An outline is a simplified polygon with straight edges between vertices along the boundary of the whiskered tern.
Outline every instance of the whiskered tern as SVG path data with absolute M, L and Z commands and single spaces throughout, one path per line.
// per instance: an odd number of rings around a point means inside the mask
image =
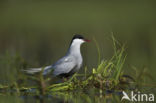
M 77 72 L 81 67 L 83 62 L 83 60 L 80 49 L 81 45 L 82 44 L 86 42 L 90 42 L 90 40 L 85 39 L 82 35 L 76 34 L 72 39 L 71 44 L 70 42 L 70 46 L 65 56 L 63 57 L 53 64 L 49 66 L 44 67 L 43 74 L 43 75 L 47 75 L 47 74 L 51 73 L 53 74 L 49 74 L 53 76 L 66 77 L 70 76 Z M 23 70 L 27 73 L 30 74 L 34 74 L 42 71 L 42 68 L 32 68 L 28 70 Z

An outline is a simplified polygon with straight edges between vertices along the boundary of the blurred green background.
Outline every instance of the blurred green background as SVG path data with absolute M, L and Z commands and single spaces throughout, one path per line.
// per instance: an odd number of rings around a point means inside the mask
M 14 67 L 7 67 L 8 60 L 6 55 L 6 51 L 11 56 L 19 55 L 29 64 L 33 67 L 38 67 L 52 64 L 53 63 L 65 54 L 69 45 L 71 39 L 74 33 L 83 34 L 87 38 L 92 40 L 92 42 L 87 44 L 83 45 L 81 50 L 84 58 L 84 65 L 87 65 L 89 68 L 96 67 L 98 62 L 98 55 L 96 47 L 93 38 L 95 38 L 99 44 L 101 51 L 103 59 L 110 59 L 113 54 L 113 50 L 111 38 L 112 33 L 122 43 L 126 43 L 126 51 L 127 55 L 126 64 L 124 69 L 127 73 L 131 70 L 129 66 L 132 65 L 142 69 L 143 66 L 148 67 L 149 71 L 152 76 L 156 76 L 156 71 L 155 69 L 156 65 L 155 61 L 156 53 L 156 11 L 156 2 L 148 0 L 114 1 L 116 0 L 98 2 L 100 1 L 54 1 L 20 0 L 2 0 L 0 3 L 0 74 L 1 82 L 7 81 L 7 78 L 12 78 L 17 76 L 18 74 L 12 76 Z M 82 68 L 80 72 L 83 72 Z M 12 61 L 10 59 L 9 63 Z

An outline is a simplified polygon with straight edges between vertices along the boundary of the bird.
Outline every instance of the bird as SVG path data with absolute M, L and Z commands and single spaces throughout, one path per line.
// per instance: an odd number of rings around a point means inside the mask
M 66 54 L 61 58 L 53 64 L 52 65 L 40 68 L 33 68 L 25 70 L 24 71 L 29 74 L 34 74 L 38 73 L 42 71 L 42 75 L 44 76 L 48 75 L 52 75 L 54 77 L 63 77 L 63 78 L 72 76 L 74 74 L 79 71 L 79 70 L 82 66 L 83 62 L 83 57 L 82 59 L 81 51 L 80 49 L 82 44 L 86 42 L 90 42 L 90 40 L 86 39 L 81 35 L 79 34 L 75 34 L 72 39 L 69 47 Z

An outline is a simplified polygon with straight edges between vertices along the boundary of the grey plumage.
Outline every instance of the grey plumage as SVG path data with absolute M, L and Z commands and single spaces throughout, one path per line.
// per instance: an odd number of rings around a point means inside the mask
M 88 40 L 86 40 L 80 35 L 75 35 L 72 40 L 71 44 L 66 55 L 60 59 L 55 63 L 53 65 L 47 66 L 45 67 L 43 71 L 43 75 L 48 75 L 46 74 L 52 73 L 52 76 L 69 76 L 73 74 L 79 70 L 81 68 L 83 60 L 81 55 L 80 48 L 81 44 Z M 28 74 L 34 74 L 40 72 L 41 72 L 42 68 L 31 68 L 33 69 L 25 70 Z

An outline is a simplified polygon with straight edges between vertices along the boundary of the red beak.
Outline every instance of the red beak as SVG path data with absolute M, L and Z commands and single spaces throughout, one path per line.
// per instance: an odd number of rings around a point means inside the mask
M 90 42 L 92 40 L 84 39 L 85 42 Z

